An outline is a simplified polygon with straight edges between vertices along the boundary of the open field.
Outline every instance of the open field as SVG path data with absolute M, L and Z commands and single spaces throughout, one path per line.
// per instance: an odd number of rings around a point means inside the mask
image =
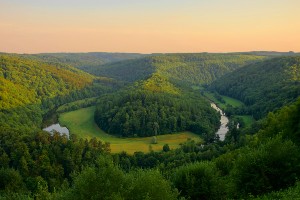
M 220 95 L 221 97 L 225 102 L 225 103 L 220 102 L 214 95 L 213 93 L 209 92 L 206 91 L 204 94 L 207 98 L 214 102 L 223 110 L 225 110 L 228 105 L 232 105 L 231 106 L 236 108 L 240 107 L 244 105 L 243 102 L 240 101 L 236 99 L 231 98 L 227 96 Z M 253 117 L 249 115 L 236 115 L 232 117 L 237 117 L 242 118 L 245 123 L 245 127 L 250 127 L 253 122 L 255 121 Z
M 224 109 L 228 106 L 226 105 L 231 105 L 233 107 L 240 107 L 244 105 L 243 102 L 240 101 L 236 99 L 231 98 L 231 97 L 220 95 L 220 97 L 226 102 L 224 103 L 220 102 L 214 95 L 213 93 L 205 91 L 204 93 L 204 97 L 205 96 L 209 99 L 217 104 L 221 109 Z
M 234 99 L 230 97 L 221 95 L 222 99 L 226 102 L 226 104 L 230 105 L 234 107 L 240 107 L 244 105 L 242 102 L 236 99 Z
M 188 132 L 184 132 L 157 136 L 157 144 L 151 144 L 152 137 L 140 138 L 119 138 L 108 134 L 103 131 L 95 124 L 94 120 L 94 116 L 95 106 L 91 106 L 93 107 L 84 108 L 77 110 L 60 114 L 59 121 L 62 126 L 66 126 L 70 131 L 71 133 L 76 134 L 80 137 L 84 138 L 88 138 L 96 137 L 106 142 L 110 142 L 112 152 L 115 153 L 119 152 L 124 151 L 131 154 L 137 151 L 148 152 L 150 144 L 154 151 L 158 151 L 162 150 L 164 144 L 168 144 L 171 149 L 178 148 L 181 143 L 185 142 L 189 138 L 197 141 L 201 141 L 201 139 L 198 135 Z
M 202 91 L 203 95 L 208 99 L 214 102 L 217 106 L 223 110 L 225 110 L 228 105 L 230 105 L 233 107 L 237 108 L 245 105 L 244 104 L 244 103 L 238 100 L 227 96 L 221 95 L 219 95 L 225 102 L 226 103 L 222 102 L 215 97 L 214 93 L 208 91 L 203 88 L 204 87 L 194 85 L 192 88 L 194 90 L 198 90 Z M 242 118 L 245 124 L 245 127 L 249 127 L 254 123 L 255 119 L 250 115 L 236 115 L 232 117 L 237 117 Z
M 250 127 L 253 122 L 255 121 L 253 117 L 250 115 L 236 115 L 236 117 L 242 118 L 245 124 L 245 127 Z

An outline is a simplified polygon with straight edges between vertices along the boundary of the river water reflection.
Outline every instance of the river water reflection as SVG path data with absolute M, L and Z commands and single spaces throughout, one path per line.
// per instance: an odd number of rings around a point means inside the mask
M 220 118 L 221 125 L 219 129 L 216 133 L 218 135 L 219 135 L 220 140 L 223 141 L 225 140 L 225 136 L 229 130 L 227 126 L 227 125 L 229 122 L 229 120 L 223 112 L 215 103 L 211 103 L 211 107 L 218 111 L 221 115 L 221 120 Z
M 69 138 L 69 130 L 65 127 L 60 126 L 60 124 L 58 123 L 56 124 L 54 124 L 43 129 L 43 130 L 48 132 L 52 134 L 55 132 L 53 131 L 55 131 L 61 134 L 61 135 L 66 134 Z

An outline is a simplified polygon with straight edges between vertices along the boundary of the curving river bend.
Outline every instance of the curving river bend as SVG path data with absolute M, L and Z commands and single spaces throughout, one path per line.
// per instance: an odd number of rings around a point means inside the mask
M 227 126 L 229 120 L 225 115 L 222 110 L 218 107 L 217 106 L 215 103 L 211 103 L 211 107 L 217 111 L 221 114 L 221 120 L 220 118 L 221 125 L 217 132 L 215 133 L 220 136 L 219 137 L 220 141 L 224 141 L 225 140 L 225 136 L 229 130 Z M 69 136 L 69 130 L 65 127 L 60 126 L 60 125 L 61 124 L 57 123 L 43 129 L 43 130 L 48 132 L 52 134 L 53 134 L 54 131 L 58 132 L 61 134 L 66 134 L 68 138 Z
M 211 103 L 211 107 L 216 110 L 221 114 L 221 120 L 220 118 L 221 125 L 217 132 L 216 133 L 218 136 L 219 134 L 220 141 L 224 141 L 225 140 L 225 136 L 229 130 L 227 126 L 227 125 L 229 122 L 229 120 L 223 112 L 215 103 Z

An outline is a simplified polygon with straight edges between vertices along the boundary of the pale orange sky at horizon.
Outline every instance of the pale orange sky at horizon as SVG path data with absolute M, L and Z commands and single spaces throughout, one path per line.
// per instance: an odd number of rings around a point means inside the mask
M 17 0 L 0 0 L 0 52 L 21 53 L 66 52 L 122 52 L 155 53 L 196 52 L 234 52 L 263 50 L 270 51 L 291 51 L 300 52 L 300 1 L 294 0 L 263 0 L 247 0 L 243 1 L 233 0 L 213 0 L 207 1 L 185 0 L 163 0 L 159 1 L 137 0 L 85 0 L 60 0 L 47 1 L 29 0 L 25 1 Z

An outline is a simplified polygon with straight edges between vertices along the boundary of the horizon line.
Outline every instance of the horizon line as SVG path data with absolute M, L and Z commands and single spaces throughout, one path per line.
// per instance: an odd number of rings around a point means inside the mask
M 212 52 L 207 51 L 195 52 L 153 52 L 149 53 L 137 52 L 123 52 L 115 51 L 117 52 L 111 51 L 61 51 L 45 52 L 29 53 L 21 52 L 23 53 L 13 52 L 6 52 L 0 51 L 0 53 L 9 54 L 31 55 L 40 54 L 74 54 L 100 53 L 120 54 L 142 54 L 146 55 L 157 54 L 193 54 L 208 53 L 213 54 L 213 53 L 217 54 L 221 54 L 240 53 L 255 53 L 259 52 L 264 53 L 284 53 L 299 54 L 300 52 L 292 51 L 293 50 L 287 51 L 283 51 L 265 50 L 252 50 L 248 51 L 228 51 L 224 52 L 220 51 L 218 52 L 210 51 Z

